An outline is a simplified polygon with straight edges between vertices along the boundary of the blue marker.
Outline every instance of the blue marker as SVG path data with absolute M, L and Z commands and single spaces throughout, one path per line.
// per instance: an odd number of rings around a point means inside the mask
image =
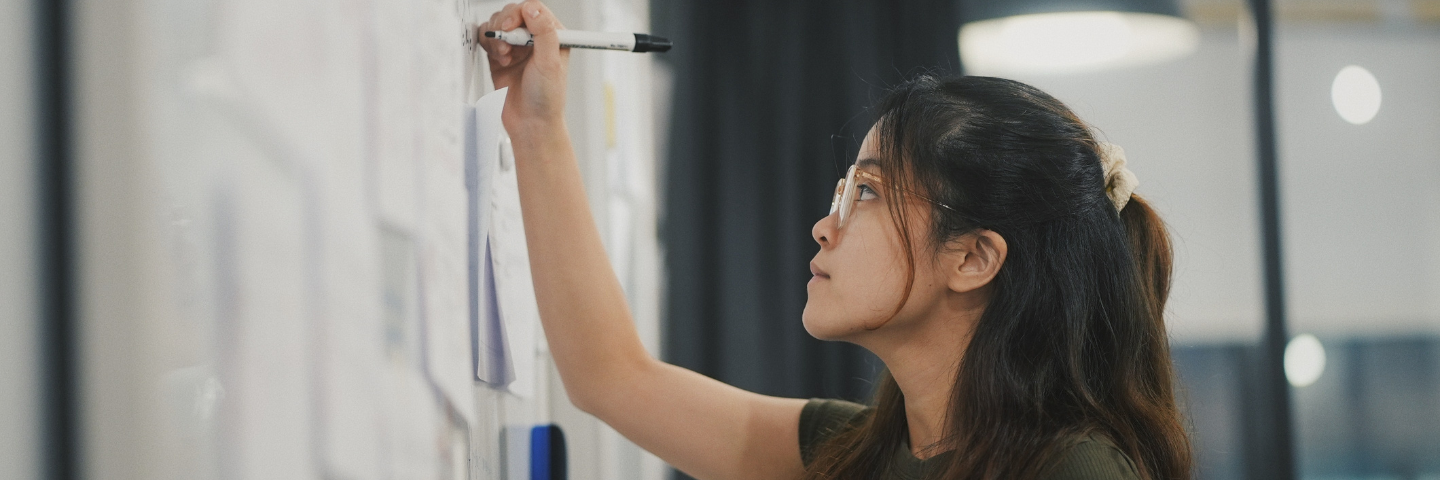
M 531 455 L 530 460 L 530 480 L 568 480 L 567 454 L 563 431 L 557 426 L 552 424 L 535 426 L 531 429 L 530 444 Z

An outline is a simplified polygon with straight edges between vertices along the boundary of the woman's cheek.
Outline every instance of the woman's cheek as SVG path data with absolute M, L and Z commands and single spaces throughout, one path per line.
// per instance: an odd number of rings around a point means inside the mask
M 906 272 L 903 248 L 899 248 L 899 239 L 886 217 L 866 218 L 857 216 L 835 250 L 829 256 L 832 277 L 807 284 L 808 299 L 801 321 L 809 334 L 823 340 L 843 340 L 883 325 L 902 300 Z M 873 215 L 882 211 L 876 207 L 862 213 Z

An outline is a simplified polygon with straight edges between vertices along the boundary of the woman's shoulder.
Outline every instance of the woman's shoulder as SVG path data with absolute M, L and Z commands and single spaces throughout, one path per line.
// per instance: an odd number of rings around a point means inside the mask
M 1076 436 L 1069 440 L 1037 478 L 1043 480 L 1139 480 L 1139 474 L 1134 462 L 1106 435 L 1099 433 L 1089 433 Z M 802 408 L 799 424 L 799 443 L 802 460 L 806 466 L 813 460 L 816 449 L 837 434 L 860 425 L 874 411 L 873 407 L 847 401 L 830 399 L 812 399 Z
M 799 443 L 802 460 L 807 466 L 811 461 L 815 453 L 815 449 L 840 432 L 858 425 L 874 409 L 857 403 L 831 399 L 811 399 L 802 409 L 799 422 Z
M 1139 480 L 1139 474 L 1133 461 L 1124 453 L 1105 434 L 1091 433 L 1076 438 L 1063 448 L 1040 476 L 1044 480 Z

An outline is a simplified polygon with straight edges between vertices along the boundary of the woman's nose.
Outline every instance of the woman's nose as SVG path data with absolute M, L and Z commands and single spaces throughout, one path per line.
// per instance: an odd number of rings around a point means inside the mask
M 822 248 L 829 248 L 835 237 L 836 233 L 836 222 L 838 217 L 834 214 L 830 214 L 817 221 L 812 228 L 812 237 Z

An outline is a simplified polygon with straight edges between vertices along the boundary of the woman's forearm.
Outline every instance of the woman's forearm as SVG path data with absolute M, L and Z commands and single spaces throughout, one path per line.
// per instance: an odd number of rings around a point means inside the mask
M 659 362 L 644 350 L 590 212 L 578 166 L 563 122 L 508 129 L 522 134 L 512 136 L 524 222 L 537 301 L 551 352 L 572 403 L 598 417 L 632 441 L 698 478 L 796 478 L 802 469 L 797 446 L 799 415 L 805 400 L 768 397 L 738 389 L 691 371 Z
M 660 363 L 644 350 L 592 218 L 579 169 L 563 119 L 567 49 L 560 49 L 557 32 L 562 26 L 541 2 L 529 0 L 519 5 L 507 5 L 481 27 L 486 31 L 527 27 L 534 37 L 534 47 L 512 47 L 492 39 L 482 39 L 496 88 L 510 88 L 501 118 L 511 138 L 519 184 L 520 200 L 536 298 L 552 355 L 572 403 L 605 421 L 628 438 L 681 469 L 701 478 L 797 478 L 802 470 L 797 444 L 798 419 L 805 400 L 768 397 L 745 391 L 685 369 Z
M 572 401 L 581 409 L 595 413 L 619 386 L 631 380 L 655 361 L 644 349 L 634 325 L 620 285 L 608 260 L 590 210 L 580 172 L 564 121 L 551 124 L 532 124 L 521 127 L 512 138 L 526 238 L 536 298 L 542 323 L 551 348 L 551 353 Z

